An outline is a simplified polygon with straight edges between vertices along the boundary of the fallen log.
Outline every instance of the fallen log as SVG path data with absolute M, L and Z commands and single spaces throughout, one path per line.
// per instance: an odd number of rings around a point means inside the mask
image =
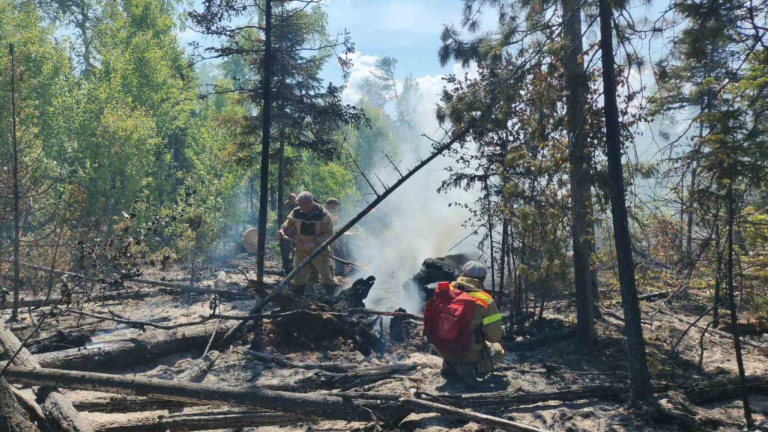
M 356 402 L 329 395 L 292 393 L 262 389 L 257 387 L 239 388 L 217 385 L 185 383 L 146 378 L 54 369 L 35 369 L 13 367 L 6 369 L 5 376 L 10 382 L 36 386 L 54 386 L 62 388 L 144 396 L 156 398 L 196 403 L 205 402 L 212 405 L 231 405 L 272 410 L 325 419 L 356 421 L 369 421 L 373 419 L 372 412 Z
M 155 294 L 154 292 L 145 290 L 133 290 L 133 291 L 109 293 L 90 297 L 83 299 L 79 302 L 85 303 L 90 302 L 101 302 L 122 300 L 131 299 L 139 299 L 148 297 Z M 47 300 L 43 299 L 36 299 L 20 300 L 19 305 L 20 308 L 39 307 L 61 303 L 61 297 L 56 297 Z M 11 309 L 13 303 L 8 302 L 0 304 L 0 310 Z M 74 300 L 78 301 L 80 300 L 76 296 Z
M 41 407 L 46 419 L 57 425 L 62 432 L 92 432 L 93 430 L 74 408 L 69 400 L 55 388 L 48 387 L 37 389 L 36 395 Z M 11 361 L 14 366 L 29 368 L 39 368 L 40 366 L 36 360 L 11 331 L 5 328 L 4 322 L 0 319 L 0 349 L 5 357 Z
M 39 432 L 37 426 L 31 422 L 27 414 L 18 402 L 10 385 L 1 375 L 0 377 L 0 430 L 11 432 Z
M 728 377 L 730 378 L 720 379 L 709 381 L 695 382 L 688 388 L 684 392 L 687 398 L 693 402 L 699 404 L 707 403 L 724 400 L 735 399 L 741 397 L 741 390 L 739 377 Z M 768 394 L 768 375 L 761 375 L 759 376 L 748 376 L 746 379 L 746 384 L 750 393 Z
M 118 395 L 106 395 L 101 397 L 95 398 L 85 401 L 75 402 L 74 406 L 79 410 L 91 412 L 103 412 L 118 413 L 152 411 L 162 410 L 177 411 L 191 405 L 189 402 L 183 402 L 142 397 Z M 196 382 L 205 376 L 218 358 L 220 353 L 217 351 L 209 351 L 206 355 L 199 359 L 194 360 L 191 365 L 173 379 L 176 382 Z
M 508 431 L 521 432 L 545 432 L 544 430 L 530 426 L 493 416 L 478 413 L 471 411 L 437 403 L 413 398 L 401 398 L 403 404 L 408 405 L 421 412 L 438 413 L 460 418 L 473 422 Z
M 194 360 L 192 364 L 183 372 L 175 377 L 172 381 L 181 382 L 196 382 L 204 378 L 218 358 L 220 353 L 217 351 L 210 351 L 201 358 Z
M 518 341 L 508 342 L 503 342 L 502 345 L 506 351 L 515 352 L 534 350 L 546 345 L 568 340 L 574 338 L 576 334 L 576 330 L 573 326 L 560 331 L 547 333 L 542 335 Z
M 667 298 L 671 295 L 671 291 L 664 291 L 660 292 L 650 293 L 640 295 L 638 296 L 638 300 L 645 301 L 654 301 Z
M 741 338 L 740 342 L 745 345 L 759 349 L 764 353 L 768 353 L 768 344 L 762 344 L 745 338 Z M 660 312 L 677 320 L 689 326 L 693 326 L 700 329 L 699 325 L 695 324 L 687 319 L 684 319 L 672 313 L 659 309 L 659 313 Z M 710 328 L 707 331 L 709 334 L 733 341 L 733 334 Z
M 209 288 L 190 287 L 189 285 L 181 284 L 176 284 L 168 282 L 141 280 L 133 279 L 126 282 L 135 282 L 164 287 L 159 291 L 169 294 L 176 295 L 180 293 L 183 294 L 214 294 L 226 299 L 255 299 L 256 295 L 253 293 L 244 292 L 232 290 Z
M 93 412 L 126 413 L 156 411 L 166 410 L 171 411 L 175 411 L 195 405 L 205 405 L 205 402 L 196 403 L 188 401 L 181 401 L 157 399 L 136 396 L 114 395 L 107 395 L 82 401 L 73 401 L 73 405 L 79 412 Z
M 83 348 L 71 349 L 36 355 L 34 356 L 42 367 L 75 370 L 96 370 L 119 369 L 144 364 L 174 353 L 195 348 L 205 348 L 215 327 L 213 323 L 207 326 L 188 327 L 166 332 L 154 332 L 145 334 L 140 337 L 122 341 L 107 342 L 96 344 Z M 221 323 L 215 339 L 221 338 L 221 334 L 229 328 L 226 323 Z
M 250 350 L 245 353 L 253 359 L 263 363 L 272 363 L 284 368 L 316 370 L 322 370 L 330 372 L 343 373 L 347 372 L 353 369 L 352 366 L 328 363 L 296 363 L 289 361 L 281 356 L 253 351 Z
M 63 350 L 74 348 L 79 348 L 84 347 L 87 343 L 92 342 L 88 332 L 77 330 L 66 332 L 57 329 L 54 335 L 35 340 L 31 340 L 27 345 L 28 349 L 31 354 L 38 354 Z
M 404 365 L 390 365 L 366 368 L 344 373 L 331 373 L 322 371 L 318 371 L 306 377 L 296 380 L 291 384 L 269 387 L 278 390 L 304 392 L 310 392 L 322 390 L 338 390 L 343 391 L 366 385 L 386 379 L 396 375 L 413 371 L 418 366 L 414 364 L 406 364 Z
M 93 426 L 96 432 L 156 432 L 177 431 L 192 431 L 237 428 L 252 428 L 264 426 L 291 426 L 300 423 L 313 421 L 312 417 L 304 417 L 293 414 L 278 413 L 262 411 L 247 411 L 241 412 L 221 411 L 219 412 L 184 413 L 166 415 L 148 415 L 129 420 L 109 420 L 97 423 Z
M 26 412 L 29 416 L 31 421 L 37 425 L 42 430 L 47 432 L 53 430 L 53 429 L 46 419 L 42 409 L 38 404 L 32 391 L 25 392 L 10 385 L 10 387 L 19 404 Z

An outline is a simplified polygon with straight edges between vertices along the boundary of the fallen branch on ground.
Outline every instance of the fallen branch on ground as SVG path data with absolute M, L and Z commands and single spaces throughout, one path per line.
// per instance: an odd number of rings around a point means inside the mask
M 423 412 L 436 413 L 434 412 L 461 418 L 473 422 L 508 431 L 521 432 L 545 432 L 545 430 L 500 418 L 450 406 L 428 401 L 412 398 L 402 398 L 401 402 L 412 407 L 417 410 Z
M 355 308 L 356 309 L 351 309 L 346 313 L 349 315 L 353 315 L 357 314 L 362 315 L 378 316 L 382 316 L 399 317 L 406 318 L 418 321 L 423 321 L 423 317 L 404 312 L 389 312 L 369 310 L 365 309 Z

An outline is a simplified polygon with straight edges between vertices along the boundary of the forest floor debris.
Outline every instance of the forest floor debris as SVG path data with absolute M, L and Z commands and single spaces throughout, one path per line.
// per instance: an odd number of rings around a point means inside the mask
M 591 354 L 582 353 L 571 336 L 573 319 L 567 299 L 549 303 L 546 320 L 529 322 L 524 336 L 514 335 L 505 344 L 507 355 L 480 391 L 469 391 L 461 384 L 440 377 L 441 361 L 421 338 L 419 320 L 406 314 L 384 317 L 355 314 L 354 308 L 339 311 L 323 305 L 323 291 L 310 292 L 303 303 L 288 296 L 276 301 L 264 328 L 266 352 L 251 352 L 245 340 L 220 353 L 208 344 L 214 330 L 220 335 L 235 321 L 211 320 L 200 343 L 177 347 L 145 361 L 117 362 L 105 367 L 110 374 L 201 383 L 217 387 L 274 389 L 306 394 L 389 400 L 403 398 L 401 405 L 421 406 L 398 424 L 401 431 L 486 430 L 501 426 L 478 417 L 471 421 L 465 416 L 423 412 L 431 402 L 546 430 L 559 431 L 586 430 L 596 431 L 685 430 L 685 424 L 666 422 L 624 404 L 621 389 L 627 386 L 625 345 L 621 336 L 622 321 L 609 317 L 599 321 L 600 347 Z M 742 424 L 741 405 L 734 396 L 721 388 L 699 398 L 684 390 L 694 383 L 723 379 L 726 384 L 737 374 L 730 340 L 714 334 L 704 337 L 705 354 L 701 357 L 699 340 L 703 326 L 692 326 L 672 357 L 669 350 L 697 315 L 693 311 L 677 310 L 675 306 L 646 303 L 644 316 L 650 366 L 660 391 L 657 395 L 660 406 L 712 430 L 735 430 Z M 97 431 L 159 430 L 163 427 L 198 428 L 220 423 L 222 430 L 303 431 L 311 426 L 315 430 L 366 430 L 368 421 L 319 420 L 248 409 L 164 400 L 91 391 L 60 389 Z M 67 335 L 90 338 L 85 350 L 142 340 L 164 341 L 173 333 L 194 329 L 190 326 L 168 331 L 74 314 L 57 314 L 32 340 L 58 348 Z M 148 297 L 70 304 L 69 309 L 109 310 L 124 319 L 167 324 L 193 323 L 212 314 L 209 296 L 200 294 L 173 295 L 157 290 Z M 227 270 L 221 278 L 221 268 L 201 269 L 199 286 L 232 290 L 248 289 L 250 274 Z M 745 346 L 745 364 L 749 377 L 768 376 L 768 363 L 761 348 Z M 247 314 L 256 300 L 236 299 L 218 302 L 216 312 L 222 316 Z M 767 426 L 768 398 L 762 385 L 753 388 L 752 403 L 758 425 Z M 406 320 L 407 337 L 392 341 L 389 320 Z M 182 280 L 185 272 L 173 269 L 146 277 Z M 39 314 L 29 307 L 21 319 L 33 322 Z M 241 256 L 238 266 L 249 269 L 251 257 Z M 345 307 L 359 306 L 359 298 L 347 298 Z M 25 338 L 34 326 L 16 332 Z M 757 344 L 761 335 L 745 336 Z

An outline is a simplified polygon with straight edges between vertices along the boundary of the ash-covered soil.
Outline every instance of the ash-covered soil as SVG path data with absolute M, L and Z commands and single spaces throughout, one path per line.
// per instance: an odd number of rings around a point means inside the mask
M 414 365 L 414 369 L 360 387 L 344 390 L 400 395 L 431 395 L 435 401 L 444 400 L 450 403 L 449 395 L 488 394 L 488 400 L 513 395 L 530 395 L 589 387 L 621 388 L 627 385 L 626 349 L 621 335 L 622 323 L 610 315 L 598 321 L 599 346 L 586 354 L 572 338 L 553 342 L 546 339 L 573 324 L 572 305 L 566 301 L 550 303 L 541 328 L 534 321 L 528 330 L 529 339 L 540 343 L 524 344 L 521 337 L 504 343 L 507 352 L 495 375 L 477 389 L 469 389 L 460 383 L 444 379 L 440 373 L 441 360 L 434 355 L 421 337 L 419 323 L 411 323 L 410 341 L 393 343 L 389 338 L 388 317 L 373 327 L 373 332 L 383 332 L 384 350 L 365 356 L 344 336 L 308 344 L 300 338 L 277 338 L 269 321 L 265 324 L 266 353 L 296 364 L 315 363 L 345 365 L 351 369 L 398 364 Z M 690 429 L 692 419 L 704 430 L 740 430 L 744 422 L 739 397 L 708 403 L 695 404 L 684 395 L 684 386 L 720 377 L 735 377 L 737 372 L 732 340 L 710 334 L 703 339 L 705 351 L 699 366 L 701 325 L 693 328 L 680 344 L 677 356 L 669 355 L 673 344 L 696 316 L 682 312 L 673 304 L 658 301 L 643 304 L 645 333 L 650 367 L 657 385 L 667 390 L 657 394 L 658 404 L 675 415 L 661 417 L 658 410 L 645 406 L 631 406 L 614 398 L 591 398 L 563 402 L 555 400 L 536 403 L 474 405 L 473 410 L 546 430 L 559 431 L 673 431 Z M 249 341 L 245 340 L 222 353 L 202 381 L 207 384 L 305 391 L 300 384 L 323 372 L 309 369 L 282 367 L 249 354 Z M 111 311 L 129 319 L 167 324 L 196 321 L 209 315 L 209 295 L 174 295 L 157 291 L 154 295 L 143 299 L 69 305 L 83 310 L 102 312 Z M 69 314 L 48 319 L 34 339 L 50 336 L 56 331 L 84 330 L 92 336 L 91 345 L 134 338 L 143 334 L 166 331 L 152 328 L 138 329 L 127 325 Z M 127 376 L 136 375 L 171 380 L 185 370 L 192 360 L 203 356 L 201 348 L 168 356 L 152 363 L 108 372 Z M 413 413 L 398 425 L 388 425 L 386 429 L 407 431 L 486 430 L 491 428 L 436 413 Z M 133 412 L 84 411 L 84 415 L 99 430 L 106 430 L 108 424 L 165 417 L 182 413 L 205 412 L 206 407 L 189 407 L 182 410 Z M 356 422 L 300 420 L 291 425 L 227 430 L 297 431 L 374 430 L 374 426 Z M 201 268 L 199 287 L 243 289 L 248 285 L 245 276 L 228 266 Z M 766 351 L 754 346 L 744 346 L 745 368 L 749 376 L 768 375 Z M 758 427 L 768 428 L 768 395 L 753 393 L 750 399 Z M 43 309 L 23 311 L 21 324 L 13 324 L 14 331 L 21 338 L 26 337 L 42 314 Z M 257 300 L 222 301 L 218 313 L 244 316 Z M 187 276 L 185 269 L 177 267 L 164 272 L 148 268 L 144 277 L 149 279 L 182 280 Z M 76 404 L 102 399 L 109 395 L 93 392 L 63 390 Z M 254 269 L 253 258 L 241 255 L 236 263 L 241 269 Z M 768 346 L 768 337 L 750 336 L 755 345 Z M 210 320 L 205 325 L 213 332 L 219 320 Z M 309 299 L 320 297 L 323 293 L 314 290 Z M 322 389 L 316 391 L 333 393 L 339 389 Z M 269 282 L 276 283 L 279 277 L 269 276 Z M 255 279 L 255 272 L 247 271 L 249 279 Z

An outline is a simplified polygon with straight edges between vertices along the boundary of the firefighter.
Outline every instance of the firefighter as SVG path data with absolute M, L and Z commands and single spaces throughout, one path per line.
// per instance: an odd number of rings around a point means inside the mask
M 435 346 L 436 351 L 443 359 L 441 374 L 446 377 L 455 376 L 472 383 L 489 375 L 493 370 L 493 366 L 503 358 L 504 351 L 499 342 L 502 335 L 502 317 L 491 295 L 483 290 L 483 285 L 487 272 L 486 268 L 482 263 L 475 261 L 469 261 L 463 267 L 461 276 L 446 289 L 453 290 L 460 290 L 473 299 L 475 304 L 469 323 L 469 331 L 472 335 L 470 344 L 461 352 L 448 351 Z
M 296 245 L 293 263 L 294 269 L 325 241 L 332 237 L 334 231 L 333 222 L 330 215 L 324 207 L 315 202 L 311 193 L 305 191 L 298 194 L 296 201 L 297 207 L 290 212 L 286 220 L 276 234 L 277 238 L 281 240 L 286 238 L 286 231 L 293 230 L 296 234 Z M 331 269 L 331 252 L 326 249 L 307 266 L 299 272 L 292 282 L 295 294 L 303 296 L 305 294 L 307 279 L 312 269 L 316 270 L 328 296 L 335 295 L 338 287 Z

